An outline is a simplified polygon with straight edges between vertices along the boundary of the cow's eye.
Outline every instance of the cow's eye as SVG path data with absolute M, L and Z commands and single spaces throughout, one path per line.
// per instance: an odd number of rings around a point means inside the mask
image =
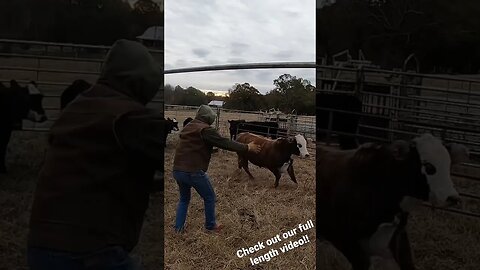
M 297 144 L 298 148 L 301 148 L 303 146 L 301 144 Z
M 423 166 L 425 167 L 425 171 L 428 175 L 432 175 L 436 173 L 436 169 L 435 166 L 428 162 L 424 162 Z

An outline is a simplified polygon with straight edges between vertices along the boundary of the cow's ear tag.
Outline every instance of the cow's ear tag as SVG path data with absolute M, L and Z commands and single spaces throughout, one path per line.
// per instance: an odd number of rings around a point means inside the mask
M 397 160 L 404 160 L 408 157 L 410 150 L 410 145 L 408 142 L 401 140 L 396 140 L 398 141 L 394 141 L 391 145 L 391 151 L 393 155 L 393 157 Z

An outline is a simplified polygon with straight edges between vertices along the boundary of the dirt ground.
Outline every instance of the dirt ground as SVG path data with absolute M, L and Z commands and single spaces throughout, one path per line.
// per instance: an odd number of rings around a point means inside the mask
M 314 159 L 295 159 L 295 168 L 299 184 L 295 185 L 284 175 L 277 190 L 273 188 L 273 176 L 266 170 L 252 167 L 252 172 L 257 178 L 253 181 L 249 180 L 245 173 L 236 171 L 236 155 L 222 151 L 214 154 L 209 172 L 218 197 L 217 210 L 218 221 L 226 226 L 224 231 L 216 236 L 203 231 L 203 205 L 200 197 L 194 192 L 189 210 L 187 234 L 175 234 L 172 229 L 178 197 L 177 188 L 170 174 L 176 137 L 170 136 L 166 152 L 165 199 L 159 194 L 152 195 L 139 244 L 133 252 L 135 256 L 140 256 L 146 269 L 159 269 L 163 247 L 162 234 L 162 204 L 165 203 L 165 269 L 305 269 L 346 270 L 350 268 L 344 257 L 326 242 L 315 242 L 313 229 L 306 232 L 311 242 L 274 258 L 270 261 L 253 267 L 246 258 L 238 258 L 235 254 L 238 248 L 254 245 L 258 241 L 263 241 L 309 220 L 315 220 L 315 204 Z M 9 176 L 0 176 L 0 269 L 27 269 L 25 256 L 27 229 L 33 192 L 35 188 L 36 178 L 45 153 L 47 137 L 45 133 L 14 132 L 7 157 L 10 171 Z M 417 270 L 480 270 L 480 220 L 428 208 L 420 208 L 412 214 L 408 228 Z M 457 190 L 480 195 L 480 182 L 454 177 Z M 480 213 L 480 203 L 475 200 L 465 200 L 466 210 Z M 317 254 L 320 265 L 315 269 L 315 244 L 318 246 Z
M 41 166 L 47 145 L 47 138 L 46 133 L 30 132 L 14 132 L 7 156 L 7 166 L 9 170 L 8 176 L 0 175 L 0 270 L 6 270 L 27 269 L 26 260 L 26 244 L 31 205 L 35 188 L 37 176 Z M 161 232 L 163 225 L 162 212 L 163 196 L 159 193 L 150 195 L 150 207 L 147 211 L 139 245 L 133 250 L 133 256 L 141 258 L 146 270 L 160 269 L 162 263 L 161 256 L 163 252 L 163 238 Z
M 197 193 L 193 192 L 187 219 L 187 233 L 179 234 L 175 233 L 173 229 L 176 207 L 178 200 L 178 188 L 171 175 L 171 171 L 175 146 L 178 141 L 175 135 L 168 140 L 165 167 L 166 174 L 165 186 L 165 269 L 303 269 L 315 269 L 315 233 L 313 229 L 300 233 L 255 253 L 253 257 L 263 255 L 273 248 L 279 250 L 279 255 L 266 262 L 253 266 L 248 258 L 240 258 L 236 256 L 237 249 L 251 247 L 259 241 L 264 241 L 296 227 L 301 223 L 305 223 L 309 220 L 315 221 L 315 189 L 314 166 L 316 161 L 312 158 L 304 159 L 296 158 L 294 164 L 298 185 L 292 182 L 286 174 L 282 176 L 278 189 L 273 188 L 274 180 L 273 174 L 266 169 L 250 166 L 255 179 L 250 181 L 245 172 L 240 172 L 237 168 L 237 154 L 221 150 L 213 155 L 208 172 L 217 196 L 216 210 L 218 222 L 226 226 L 220 234 L 212 234 L 204 231 L 204 212 L 203 201 Z M 305 233 L 311 241 L 283 254 L 279 249 L 286 242 L 299 240 Z

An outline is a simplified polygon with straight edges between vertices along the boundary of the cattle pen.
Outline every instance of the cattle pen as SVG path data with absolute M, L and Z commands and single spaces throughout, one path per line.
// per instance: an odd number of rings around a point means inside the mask
M 110 47 L 104 46 L 29 41 L 0 39 L 0 82 L 7 83 L 13 79 L 22 84 L 28 83 L 30 81 L 35 81 L 44 96 L 43 104 L 48 118 L 47 123 L 37 124 L 24 120 L 23 131 L 47 132 L 50 126 L 58 117 L 60 110 L 60 97 L 62 92 L 75 80 L 82 79 L 90 83 L 94 83 L 99 76 L 104 58 Z M 162 111 L 164 100 L 163 89 L 156 96 L 150 105 Z M 156 50 L 150 49 L 149 51 L 156 60 L 163 64 L 163 50 Z
M 479 261 L 471 256 L 469 251 L 458 251 L 465 246 L 477 251 L 480 239 L 478 226 L 480 218 L 480 77 L 473 75 L 443 75 L 421 74 L 414 68 L 408 68 L 407 60 L 402 70 L 385 70 L 373 65 L 367 61 L 348 61 L 331 65 L 317 65 L 317 121 L 317 144 L 335 145 L 341 138 L 354 139 L 359 143 L 370 142 L 390 142 L 400 139 L 411 139 L 416 136 L 428 132 L 448 143 L 457 143 L 465 145 L 470 150 L 470 161 L 452 167 L 451 175 L 464 203 L 460 208 L 437 209 L 425 203 L 425 208 L 414 214 L 410 225 L 412 244 L 419 269 L 478 269 Z M 341 104 L 325 104 L 322 99 L 328 99 L 334 96 L 341 100 L 347 98 L 361 104 L 358 109 Z M 330 264 L 339 263 L 327 257 L 336 256 L 327 252 L 323 260 Z M 338 119 L 349 119 L 348 126 L 338 124 Z M 448 247 L 447 243 L 464 243 Z
M 43 105 L 48 118 L 47 122 L 40 124 L 24 120 L 22 130 L 13 131 L 7 154 L 7 160 L 9 164 L 9 175 L 0 175 L 0 254 L 0 264 L 2 269 L 27 269 L 26 260 L 26 245 L 31 203 L 38 175 L 44 159 L 48 140 L 47 132 L 60 113 L 60 96 L 64 89 L 77 79 L 82 79 L 93 84 L 98 76 L 106 53 L 110 47 L 104 46 L 11 40 L 0 39 L 0 82 L 7 83 L 13 79 L 21 84 L 25 84 L 32 80 L 36 82 L 40 91 L 44 94 Z M 142 256 L 144 266 L 148 269 L 154 269 L 162 263 L 162 256 L 157 255 L 163 253 L 163 234 L 163 218 L 158 214 L 163 208 L 163 193 L 153 193 L 150 197 L 150 207 L 146 214 L 146 221 L 143 228 L 140 243 L 132 253 Z M 163 112 L 163 92 L 161 88 L 151 105 Z M 151 54 L 163 64 L 163 50 L 150 50 Z
M 276 123 L 285 133 L 277 135 L 286 137 L 301 134 L 308 140 L 307 146 L 312 156 L 304 159 L 294 158 L 295 173 L 298 181 L 298 186 L 289 180 L 287 175 L 281 177 L 279 188 L 273 188 L 274 178 L 271 172 L 263 168 L 250 167 L 255 179 L 251 180 L 238 168 L 236 153 L 221 150 L 213 153 L 208 172 L 217 195 L 218 221 L 225 226 L 226 239 L 222 236 L 212 238 L 204 233 L 202 229 L 204 221 L 203 202 L 197 195 L 193 195 L 186 226 L 187 234 L 181 235 L 174 233 L 172 229 L 165 229 L 165 265 L 166 269 L 251 269 L 251 265 L 246 258 L 238 258 L 235 254 L 239 248 L 267 239 L 280 232 L 295 226 L 300 222 L 315 218 L 315 179 L 314 175 L 315 159 L 315 117 L 288 113 L 232 110 L 218 107 L 213 109 L 218 114 L 214 125 L 223 136 L 230 137 L 229 120 L 258 121 L 268 123 Z M 178 135 L 175 133 L 169 136 L 165 153 L 165 224 L 172 224 L 175 217 L 175 211 L 178 200 L 178 192 L 174 181 L 170 174 L 175 148 L 178 143 Z M 261 266 L 264 269 L 297 269 L 300 262 L 305 269 L 315 269 L 315 246 L 313 243 L 286 255 L 280 256 Z M 283 67 L 314 68 L 314 63 L 254 63 L 252 64 L 224 65 L 170 70 L 165 70 L 166 74 L 207 71 L 245 69 L 279 68 Z M 194 117 L 198 107 L 190 106 L 165 105 L 165 117 L 174 118 L 181 124 L 187 117 Z M 203 256 L 191 256 L 201 250 Z M 315 232 L 310 232 L 309 237 L 314 238 Z M 234 130 L 235 133 L 243 130 Z
M 254 111 L 237 110 L 214 107 L 217 117 L 213 125 L 218 129 L 219 133 L 226 137 L 230 137 L 229 121 L 234 120 L 239 120 L 277 123 L 280 130 L 279 137 L 287 137 L 299 134 L 303 135 L 310 142 L 309 146 L 313 151 L 315 148 L 313 144 L 315 141 L 315 116 L 289 114 L 285 114 L 276 112 Z M 174 118 L 181 124 L 188 117 L 194 118 L 198 106 L 193 106 L 173 105 L 165 104 L 165 117 Z M 238 129 L 236 134 L 245 130 Z M 258 125 L 265 128 L 260 124 Z
M 165 218 L 165 246 L 166 254 L 165 263 L 171 269 L 196 269 L 204 267 L 228 267 L 225 269 L 244 268 L 249 262 L 236 257 L 234 249 L 262 240 L 315 218 L 314 211 L 315 201 L 314 156 L 295 162 L 298 186 L 283 176 L 278 188 L 274 190 L 271 172 L 255 168 L 251 171 L 256 177 L 256 181 L 249 181 L 245 174 L 240 174 L 234 170 L 236 166 L 236 155 L 219 150 L 213 157 L 210 171 L 219 200 L 219 218 L 227 227 L 226 231 L 227 239 L 207 236 L 202 230 L 202 204 L 194 197 L 189 214 L 189 236 L 174 235 L 170 229 L 171 218 L 176 202 L 176 188 L 168 171 L 165 175 L 165 192 L 152 194 L 140 241 L 132 254 L 141 256 L 146 269 L 154 269 L 162 263 L 159 254 L 164 252 L 164 236 L 158 233 L 163 230 Z M 49 120 L 41 124 L 24 121 L 22 130 L 13 132 L 8 158 L 10 174 L 0 180 L 0 228 L 2 240 L 0 246 L 0 264 L 8 269 L 26 269 L 25 247 L 31 201 L 36 182 L 47 148 L 47 132 L 60 113 L 60 93 L 76 79 L 83 79 L 91 83 L 95 82 L 101 68 L 102 62 L 108 47 L 70 44 L 0 40 L 0 45 L 9 43 L 8 50 L 0 50 L 0 81 L 6 83 L 13 78 L 23 85 L 34 79 L 45 96 L 43 104 Z M 315 269 L 315 247 L 313 243 L 303 249 L 299 249 L 269 263 L 271 269 L 290 269 L 300 262 L 308 269 Z M 237 111 L 220 109 L 220 116 L 216 124 L 221 134 L 228 137 L 228 120 L 238 119 L 267 121 L 270 116 L 259 112 Z M 289 126 L 283 126 L 292 134 L 300 133 L 309 139 L 309 146 L 314 147 L 315 117 L 291 114 Z M 163 91 L 147 106 L 165 111 L 165 117 L 176 117 L 180 123 L 184 116 L 194 116 L 195 108 L 164 105 Z M 165 168 L 170 169 L 177 138 L 176 134 L 170 134 L 165 151 Z M 205 256 L 195 257 L 190 249 L 206 250 Z M 150 50 L 155 57 L 163 58 L 163 51 Z M 165 209 L 165 217 L 160 218 L 161 209 Z M 278 119 L 279 124 L 285 124 L 281 115 Z M 315 232 L 309 234 L 313 240 Z M 287 205 L 288 209 L 279 211 Z

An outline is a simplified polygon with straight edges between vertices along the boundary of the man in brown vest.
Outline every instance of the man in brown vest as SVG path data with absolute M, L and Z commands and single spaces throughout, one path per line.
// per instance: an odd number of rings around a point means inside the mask
M 175 228 L 177 232 L 183 231 L 187 213 L 192 187 L 197 191 L 204 201 L 205 211 L 205 228 L 209 231 L 219 231 L 223 227 L 215 222 L 215 194 L 212 185 L 206 173 L 209 165 L 213 146 L 227 150 L 239 152 L 251 151 L 257 153 L 261 151 L 260 146 L 253 143 L 247 144 L 239 143 L 223 137 L 210 125 L 215 121 L 216 115 L 210 107 L 206 105 L 202 105 L 198 110 L 195 119 L 187 124 L 180 133 L 180 141 L 175 154 L 173 168 L 173 175 L 179 187 L 180 197 L 176 215 Z
M 65 108 L 59 118 L 50 130 L 49 147 L 44 164 L 40 172 L 32 209 L 28 242 L 28 262 L 31 269 L 139 269 L 139 263 L 130 258 L 129 253 L 138 242 L 155 170 L 162 169 L 164 160 L 163 130 L 165 121 L 161 112 L 147 109 L 145 105 L 152 100 L 163 82 L 163 71 L 143 45 L 133 41 L 119 40 L 113 46 L 107 56 L 98 83 L 81 94 Z

